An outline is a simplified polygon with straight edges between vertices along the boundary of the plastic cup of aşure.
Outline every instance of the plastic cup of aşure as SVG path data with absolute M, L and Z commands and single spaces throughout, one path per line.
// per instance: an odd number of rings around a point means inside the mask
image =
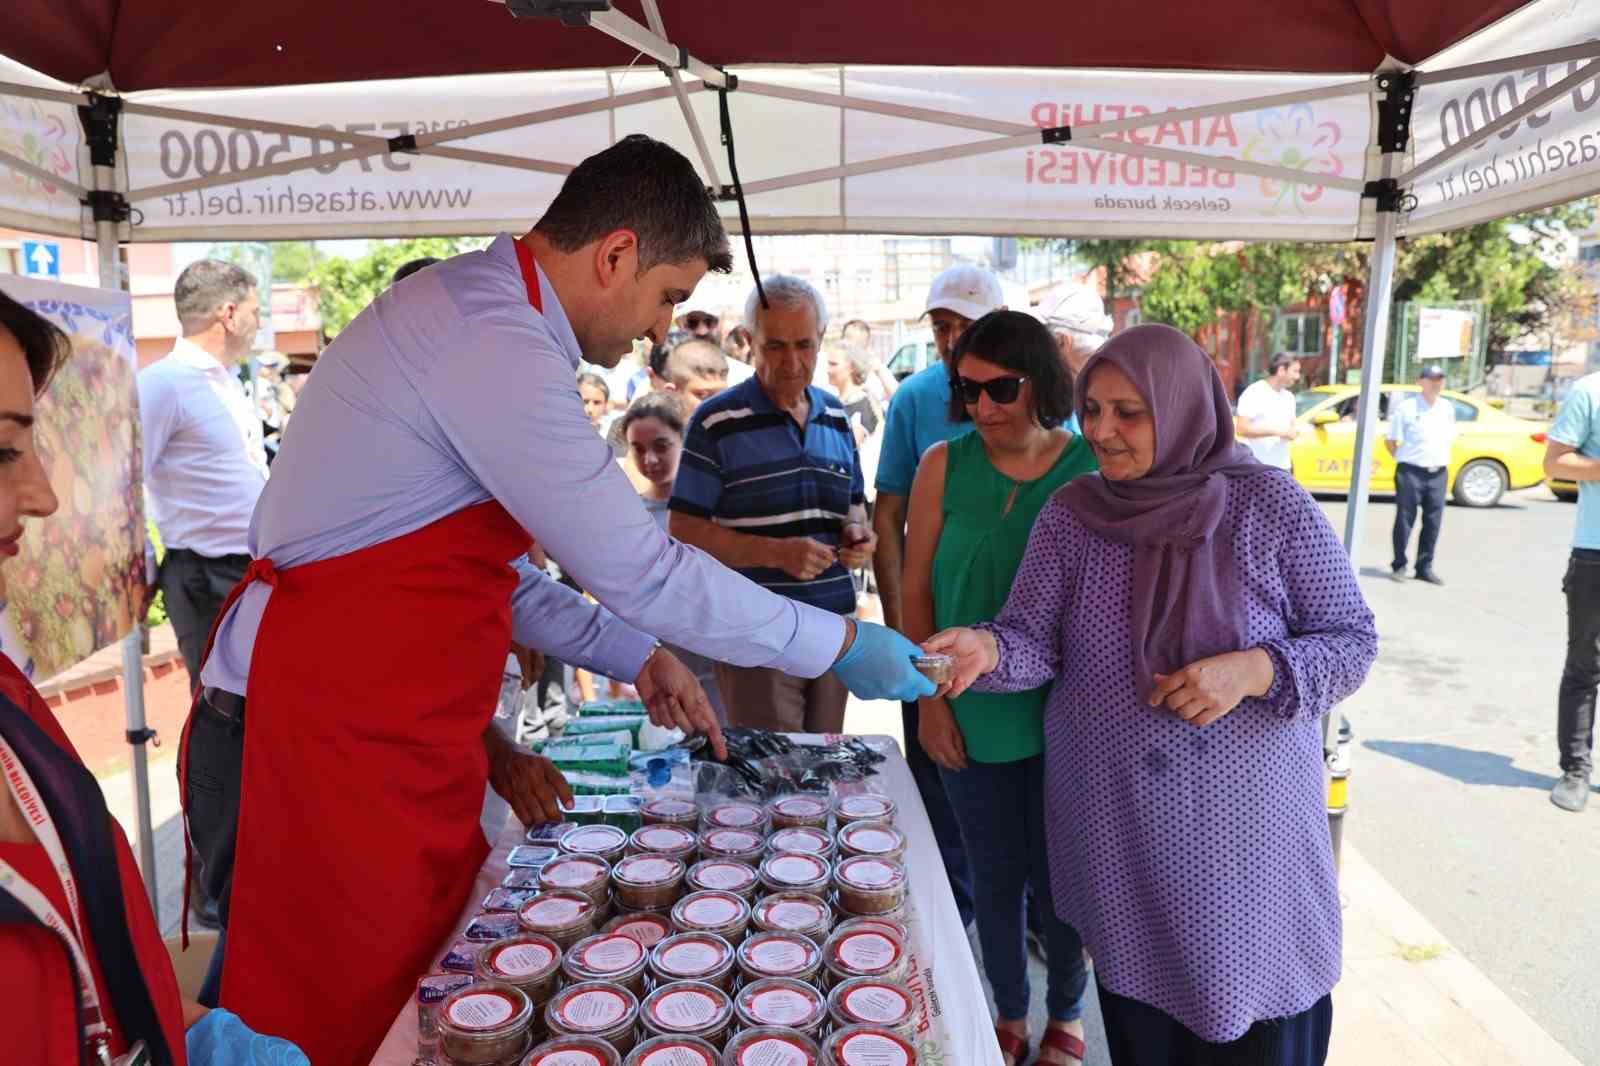
M 590 897 L 598 907 L 605 908 L 609 903 L 611 866 L 596 855 L 583 854 L 561 855 L 540 870 L 540 886 L 542 891 L 563 890 L 580 892 Z
M 622 1066 L 622 1059 L 610 1044 L 597 1038 L 581 1036 L 558 1036 L 535 1047 L 522 1061 L 520 1066 Z
M 872 977 L 891 982 L 902 980 L 906 976 L 907 955 L 905 942 L 884 931 L 875 929 L 856 929 L 832 935 L 823 947 L 824 965 L 827 976 L 825 982 L 829 989 L 855 977 Z
M 916 1007 L 911 995 L 897 984 L 872 977 L 861 977 L 844 981 L 833 988 L 828 1000 L 830 1023 L 835 1030 L 858 1025 L 878 1026 L 908 1038 L 914 1036 L 916 1025 Z
M 477 974 L 480 980 L 510 985 L 519 989 L 527 996 L 535 1009 L 540 1008 L 557 990 L 562 962 L 562 950 L 550 937 L 536 933 L 524 933 L 485 945 L 477 955 Z
M 693 861 L 698 849 L 698 837 L 693 829 L 683 825 L 671 824 L 649 824 L 633 833 L 629 840 L 627 849 L 630 854 L 647 853 L 660 854 L 683 861 L 687 864 Z
M 748 929 L 751 917 L 751 907 L 743 898 L 732 893 L 717 891 L 703 891 L 684 896 L 671 910 L 672 925 L 681 932 L 707 932 L 716 934 L 735 946 L 743 939 Z
M 909 877 L 904 865 L 897 861 L 865 855 L 840 860 L 833 869 L 833 881 L 840 910 L 851 915 L 860 916 L 894 912 L 905 904 L 908 894 Z
M 816 1040 L 791 1029 L 776 1027 L 758 1027 L 741 1031 L 730 1040 L 724 1058 L 724 1066 L 820 1066 L 821 1060 Z
M 784 978 L 814 984 L 821 969 L 822 955 L 820 947 L 808 937 L 801 934 L 783 931 L 752 933 L 737 949 L 737 959 L 741 977 L 747 983 L 770 978 Z
M 874 793 L 859 792 L 837 795 L 834 802 L 834 817 L 840 828 L 854 822 L 867 821 L 893 823 L 897 810 L 896 802 L 889 797 Z
M 859 855 L 869 855 L 898 862 L 902 860 L 906 847 L 906 838 L 902 832 L 887 822 L 854 822 L 839 828 L 837 838 L 840 859 L 844 859 Z
M 707 830 L 721 828 L 744 829 L 765 835 L 769 827 L 768 813 L 762 806 L 742 801 L 730 801 L 712 806 L 705 810 L 702 819 L 702 827 Z
M 827 828 L 830 812 L 828 797 L 803 794 L 778 797 L 769 802 L 766 809 L 773 830 L 798 827 Z
M 690 867 L 686 877 L 686 884 L 690 892 L 707 891 L 725 891 L 749 900 L 753 898 L 759 885 L 758 872 L 749 864 L 733 859 L 716 858 L 703 860 Z
M 681 897 L 686 873 L 685 864 L 678 859 L 661 854 L 647 852 L 628 856 L 618 862 L 611 872 L 612 886 L 617 904 L 628 911 L 665 911 Z
M 769 854 L 789 852 L 813 855 L 831 861 L 836 851 L 836 843 L 833 835 L 824 829 L 808 826 L 797 826 L 777 830 L 766 840 L 766 847 Z
M 545 1021 L 552 1036 L 590 1036 L 606 1041 L 622 1056 L 631 1051 L 637 1039 L 638 998 L 628 989 L 606 982 L 595 981 L 569 985 L 557 994 L 545 1007 Z
M 522 906 L 516 914 L 522 931 L 546 935 L 564 950 L 595 931 L 595 923 L 602 911 L 586 894 L 565 890 L 553 890 L 540 893 Z
M 819 944 L 826 939 L 833 927 L 835 918 L 832 906 L 822 897 L 806 892 L 782 892 L 769 895 L 757 901 L 752 910 L 752 922 L 759 931 L 787 931 L 807 936 Z
M 644 825 L 654 825 L 667 824 L 683 826 L 693 831 L 697 829 L 701 820 L 701 811 L 699 805 L 691 799 L 669 796 L 658 796 L 645 801 L 641 808 L 641 817 Z
M 745 829 L 723 828 L 703 829 L 699 839 L 699 854 L 702 860 L 725 859 L 742 862 L 752 866 L 758 866 L 765 852 L 765 837 L 761 833 Z
M 940 653 L 925 653 L 911 657 L 912 666 L 927 679 L 937 685 L 946 684 L 954 680 L 955 664 L 953 657 Z
M 672 935 L 673 931 L 668 917 L 665 913 L 639 912 L 618 915 L 607 923 L 602 931 L 629 936 L 637 941 L 648 950 L 652 949 L 663 940 Z
M 620 933 L 599 933 L 578 942 L 564 955 L 562 971 L 571 983 L 605 982 L 625 988 L 636 997 L 643 997 L 646 989 L 645 972 L 649 953 L 637 940 Z
M 440 1049 L 448 1062 L 460 1066 L 498 1066 L 521 1056 L 531 1044 L 532 1003 L 520 989 L 499 983 L 478 982 L 447 996 L 438 1013 Z
M 593 824 L 581 826 L 562 837 L 558 845 L 560 852 L 566 855 L 589 855 L 602 859 L 609 865 L 622 858 L 626 851 L 629 835 L 623 829 L 607 824 Z
M 918 1059 L 916 1050 L 905 1037 L 884 1027 L 869 1025 L 858 1025 L 834 1030 L 823 1044 L 823 1061 L 831 1066 L 916 1066 Z
M 762 886 L 768 894 L 787 892 L 804 892 L 823 897 L 829 890 L 831 875 L 830 863 L 821 858 L 803 853 L 773 852 L 762 861 L 758 871 Z
M 734 986 L 736 951 L 729 942 L 716 934 L 699 932 L 677 934 L 662 941 L 652 950 L 649 966 L 650 975 L 658 985 L 686 981 L 706 983 L 731 993 Z
M 661 1036 L 648 1039 L 639 1044 L 625 1061 L 624 1066 L 721 1066 L 722 1056 L 719 1050 L 705 1041 L 695 1037 L 675 1036 Z
M 674 1035 L 699 1037 L 718 1048 L 724 1047 L 733 1025 L 734 1015 L 732 1000 L 727 992 L 713 985 L 700 982 L 676 982 L 660 985 L 646 998 L 641 1007 L 641 1024 L 645 1033 L 652 1036 Z
M 827 1018 L 827 1006 L 823 993 L 810 984 L 784 978 L 768 978 L 742 986 L 735 998 L 735 1012 L 741 1028 L 750 1029 L 773 1027 L 802 1034 L 814 1040 L 819 1039 Z

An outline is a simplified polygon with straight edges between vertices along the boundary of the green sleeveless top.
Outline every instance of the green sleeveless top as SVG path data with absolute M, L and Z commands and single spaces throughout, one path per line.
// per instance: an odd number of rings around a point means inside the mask
M 1093 453 L 1082 437 L 1075 435 L 1049 471 L 1035 480 L 1020 483 L 996 470 L 989 460 L 978 432 L 973 432 L 949 441 L 943 503 L 944 524 L 932 565 L 933 614 L 936 630 L 994 619 L 1004 605 L 1021 562 L 1036 517 L 1051 495 L 1071 478 L 1098 469 Z M 1042 718 L 1049 686 L 1018 693 L 989 693 L 970 691 L 950 701 L 971 760 L 987 763 L 1009 762 L 1037 755 L 1044 749 Z

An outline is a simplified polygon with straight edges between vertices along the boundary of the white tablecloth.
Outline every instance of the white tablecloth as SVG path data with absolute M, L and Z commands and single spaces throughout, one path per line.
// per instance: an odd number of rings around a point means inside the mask
M 998 1066 L 1002 1063 L 981 982 L 966 934 L 962 927 L 927 815 L 906 761 L 891 737 L 873 736 L 862 739 L 888 756 L 870 786 L 894 799 L 898 808 L 897 825 L 907 837 L 906 865 L 911 877 L 912 892 L 907 923 L 911 933 L 909 988 L 918 1004 L 920 1058 L 931 1066 Z M 479 909 L 480 900 L 507 874 L 506 857 L 511 847 L 522 841 L 523 829 L 514 817 L 503 826 L 451 937 L 437 948 L 436 963 Z M 400 1011 L 373 1060 L 373 1066 L 410 1066 L 416 1055 L 416 1010 L 409 1001 Z M 822 738 L 795 737 L 802 742 Z

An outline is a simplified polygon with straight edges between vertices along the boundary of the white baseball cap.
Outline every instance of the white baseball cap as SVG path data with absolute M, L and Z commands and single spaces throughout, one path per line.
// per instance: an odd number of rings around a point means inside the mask
M 1096 291 L 1079 283 L 1067 283 L 1053 291 L 1041 304 L 1042 317 L 1046 325 L 1053 328 L 1063 328 L 1108 338 L 1113 328 L 1113 320 L 1106 314 L 1103 301 Z
M 989 270 L 970 264 L 957 264 L 940 273 L 931 284 L 925 313 L 941 309 L 952 311 L 970 320 L 975 320 L 992 311 L 1002 308 L 1006 301 L 998 278 Z

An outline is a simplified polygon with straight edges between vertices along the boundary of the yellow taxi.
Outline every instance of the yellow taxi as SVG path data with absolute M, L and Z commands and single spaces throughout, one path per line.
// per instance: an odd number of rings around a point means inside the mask
M 1510 416 L 1482 399 L 1447 390 L 1441 396 L 1455 405 L 1458 432 L 1448 469 L 1449 486 L 1456 502 L 1471 507 L 1493 507 L 1507 491 L 1535 486 L 1544 480 L 1545 424 Z M 1311 492 L 1349 491 L 1355 443 L 1358 388 L 1354 386 L 1320 386 L 1299 393 L 1296 398 L 1300 435 L 1291 447 L 1291 462 L 1295 478 Z M 1393 493 L 1395 462 L 1382 442 L 1387 436 L 1389 407 L 1393 398 L 1418 391 L 1416 384 L 1382 385 L 1379 400 L 1379 440 L 1375 442 L 1371 486 L 1373 493 Z

